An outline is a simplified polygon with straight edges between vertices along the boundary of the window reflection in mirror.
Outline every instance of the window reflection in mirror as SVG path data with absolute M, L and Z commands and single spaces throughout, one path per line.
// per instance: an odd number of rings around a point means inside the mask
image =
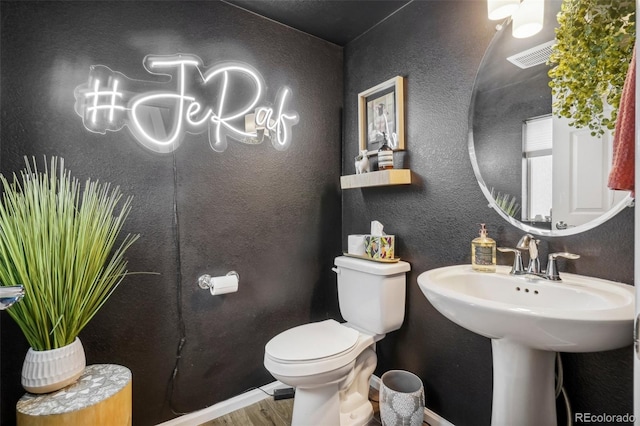
M 540 117 L 525 120 L 523 126 L 523 186 L 522 191 L 523 209 L 522 220 L 530 222 L 551 223 L 552 217 L 552 178 L 553 174 L 552 155 L 552 118 L 550 114 Z

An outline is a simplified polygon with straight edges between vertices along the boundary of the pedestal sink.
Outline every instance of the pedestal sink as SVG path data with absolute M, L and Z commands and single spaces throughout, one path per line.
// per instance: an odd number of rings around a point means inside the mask
M 535 277 L 509 275 L 510 267 L 498 266 L 495 273 L 476 272 L 468 265 L 457 265 L 430 270 L 419 275 L 418 280 L 419 287 L 433 306 L 447 318 L 466 329 L 492 339 L 493 363 L 493 389 L 492 426 L 518 426 L 556 425 L 554 364 L 556 352 L 589 352 L 611 350 L 632 344 L 635 297 L 634 287 L 625 284 L 561 272 L 562 281 L 554 282 Z

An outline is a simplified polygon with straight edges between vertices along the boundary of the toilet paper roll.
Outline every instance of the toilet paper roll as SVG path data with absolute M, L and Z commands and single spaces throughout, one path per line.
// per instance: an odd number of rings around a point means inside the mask
M 348 253 L 355 255 L 365 255 L 365 235 L 348 235 Z
M 210 278 L 210 291 L 212 295 L 218 295 L 230 293 L 237 292 L 238 288 L 238 276 L 234 274 L 229 275 L 214 277 Z

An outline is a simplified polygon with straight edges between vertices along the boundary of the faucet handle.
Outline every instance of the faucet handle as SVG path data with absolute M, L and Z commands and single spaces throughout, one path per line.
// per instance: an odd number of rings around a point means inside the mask
M 552 253 L 548 255 L 548 260 L 547 269 L 545 275 L 546 278 L 553 281 L 561 281 L 558 271 L 556 258 L 561 257 L 574 260 L 580 258 L 580 255 L 575 254 L 567 252 L 558 252 L 556 253 Z
M 514 260 L 510 274 L 515 275 L 521 275 L 525 273 L 520 249 L 517 249 L 505 247 L 497 247 L 500 252 L 514 252 Z

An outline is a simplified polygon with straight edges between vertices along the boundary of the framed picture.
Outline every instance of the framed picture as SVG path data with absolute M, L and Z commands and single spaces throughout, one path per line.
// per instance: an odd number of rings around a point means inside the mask
M 376 153 L 383 144 L 384 135 L 387 136 L 390 147 L 394 150 L 405 150 L 404 119 L 404 77 L 397 76 L 361 93 L 358 96 L 359 130 L 359 144 L 360 150 L 366 149 L 370 155 Z

